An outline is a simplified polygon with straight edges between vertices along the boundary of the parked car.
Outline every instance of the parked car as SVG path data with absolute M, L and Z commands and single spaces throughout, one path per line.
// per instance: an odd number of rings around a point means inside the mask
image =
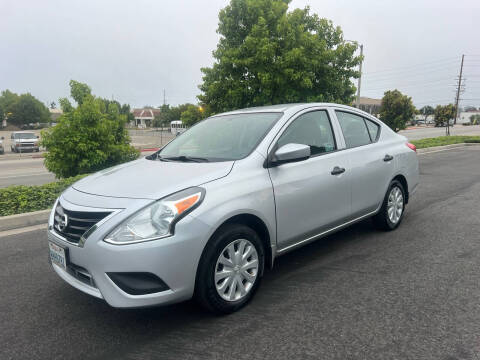
M 3 142 L 4 138 L 3 135 L 0 139 L 0 154 L 2 154 L 3 156 L 4 152 L 4 147 Z
M 394 230 L 401 224 L 406 205 L 417 188 L 419 172 L 415 146 L 371 115 L 348 106 L 317 103 L 272 106 L 240 110 L 213 116 L 195 125 L 151 156 L 104 170 L 80 180 L 62 194 L 53 207 L 48 224 L 48 243 L 53 270 L 64 280 L 81 291 L 104 300 L 113 307 L 128 308 L 173 303 L 194 297 L 208 309 L 218 313 L 228 313 L 238 310 L 252 298 L 266 269 L 271 267 L 278 256 L 364 219 L 371 218 L 380 229 Z
M 34 132 L 22 131 L 12 132 L 11 137 L 11 151 L 15 153 L 32 151 L 39 152 L 39 137 Z

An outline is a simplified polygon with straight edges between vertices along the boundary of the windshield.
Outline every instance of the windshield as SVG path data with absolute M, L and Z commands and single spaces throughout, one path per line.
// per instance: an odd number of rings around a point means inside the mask
M 35 139 L 37 138 L 35 134 L 33 133 L 19 133 L 14 135 L 15 139 Z
M 202 159 L 206 161 L 214 161 L 237 160 L 245 157 L 252 152 L 267 132 L 280 117 L 283 113 L 247 113 L 243 114 L 229 115 L 209 118 L 199 123 L 175 139 L 163 148 L 159 154 L 161 159 L 174 158 L 178 161 L 185 161 L 186 158 L 193 158 Z

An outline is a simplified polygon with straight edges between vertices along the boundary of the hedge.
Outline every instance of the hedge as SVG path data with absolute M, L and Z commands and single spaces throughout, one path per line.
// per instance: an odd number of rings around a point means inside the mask
M 72 184 L 86 175 L 80 175 L 73 177 L 64 179 L 43 185 L 31 186 L 16 185 L 0 189 L 0 216 L 5 216 L 47 209 L 53 206 L 54 202 L 62 192 Z

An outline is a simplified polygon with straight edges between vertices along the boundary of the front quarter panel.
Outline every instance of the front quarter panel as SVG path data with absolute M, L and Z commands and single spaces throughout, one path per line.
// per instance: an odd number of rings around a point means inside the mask
M 255 152 L 251 156 L 235 163 L 231 172 L 227 177 L 202 185 L 206 190 L 206 195 L 204 201 L 198 209 L 192 212 L 192 216 L 206 224 L 211 229 L 210 236 L 227 220 L 237 215 L 244 214 L 248 214 L 256 216 L 262 220 L 266 226 L 270 236 L 270 242 L 273 250 L 275 249 L 276 239 L 275 212 L 275 205 L 272 185 L 267 171 L 262 165 L 265 159 L 259 153 Z

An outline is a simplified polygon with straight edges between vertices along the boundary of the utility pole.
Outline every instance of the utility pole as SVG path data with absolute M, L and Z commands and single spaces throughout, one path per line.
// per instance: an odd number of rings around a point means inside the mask
M 360 96 L 361 82 L 362 72 L 363 54 L 363 44 L 361 44 L 360 47 L 360 55 L 362 58 L 359 67 L 359 71 L 360 75 L 358 81 L 358 85 L 356 101 L 356 108 L 359 109 L 360 103 Z
M 455 115 L 454 124 L 456 124 L 458 116 L 460 91 L 461 89 L 462 81 L 463 69 L 464 59 L 464 55 L 462 55 L 461 65 L 460 70 L 458 82 L 456 98 L 455 105 Z
M 166 94 L 165 96 L 166 92 L 165 94 L 165 88 L 163 91 L 163 104 L 165 107 L 166 103 Z

